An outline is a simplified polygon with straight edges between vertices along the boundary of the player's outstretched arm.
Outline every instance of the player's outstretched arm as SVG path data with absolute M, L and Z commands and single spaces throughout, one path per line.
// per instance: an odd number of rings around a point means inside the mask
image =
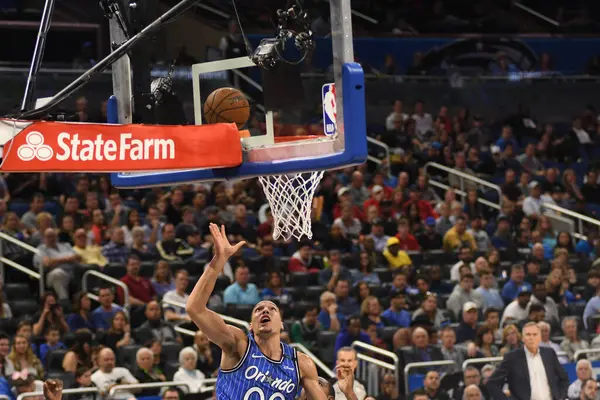
M 216 344 L 226 353 L 231 354 L 237 352 L 237 344 L 239 340 L 245 338 L 245 334 L 240 329 L 227 325 L 218 314 L 207 308 L 208 301 L 214 289 L 217 279 L 222 272 L 227 260 L 243 246 L 246 242 L 241 242 L 233 246 L 229 243 L 223 226 L 219 227 L 215 224 L 210 223 L 209 228 L 214 240 L 214 256 L 195 286 L 187 302 L 186 309 L 187 313 L 198 327 L 202 330 L 209 340 Z

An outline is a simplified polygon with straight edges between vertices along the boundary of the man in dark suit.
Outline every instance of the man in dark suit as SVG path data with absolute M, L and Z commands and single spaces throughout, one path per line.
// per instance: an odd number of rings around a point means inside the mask
M 561 366 L 555 352 L 550 348 L 540 347 L 541 337 L 541 330 L 535 322 L 529 322 L 523 328 L 522 334 L 524 347 L 505 354 L 504 358 L 489 379 L 487 385 L 488 392 L 493 400 L 507 400 L 508 398 L 503 391 L 503 387 L 506 382 L 513 400 L 563 400 L 567 398 L 567 391 L 569 383 L 568 377 L 565 371 Z

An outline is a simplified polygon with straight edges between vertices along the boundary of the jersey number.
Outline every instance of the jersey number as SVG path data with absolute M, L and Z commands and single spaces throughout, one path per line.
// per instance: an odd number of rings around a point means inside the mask
M 255 393 L 258 395 L 258 400 L 265 400 L 265 395 L 262 389 L 258 388 L 259 387 L 255 387 L 250 389 L 244 394 L 243 400 L 249 400 L 251 399 L 251 395 Z M 285 400 L 284 394 L 280 393 L 274 393 L 274 394 L 270 396 L 268 400 Z

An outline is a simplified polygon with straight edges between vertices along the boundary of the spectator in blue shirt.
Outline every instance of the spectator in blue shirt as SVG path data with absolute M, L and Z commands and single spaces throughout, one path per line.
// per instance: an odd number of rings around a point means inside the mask
M 512 302 L 517 296 L 521 287 L 526 286 L 531 292 L 532 288 L 531 285 L 525 281 L 525 275 L 524 268 L 522 264 L 514 264 L 511 270 L 510 279 L 504 286 L 502 290 L 502 297 L 505 303 L 508 304 Z
M 345 316 L 339 312 L 335 294 L 329 291 L 324 291 L 320 297 L 320 303 L 321 309 L 318 316 L 318 320 L 326 331 L 340 332 L 345 326 Z
M 514 154 L 519 154 L 519 146 L 517 142 L 513 136 L 512 127 L 506 124 L 502 129 L 501 136 L 496 143 L 496 147 L 497 145 L 503 153 L 504 152 L 508 144 L 512 145 Z
M 99 330 L 108 330 L 111 326 L 111 322 L 114 316 L 118 311 L 122 311 L 121 307 L 113 304 L 114 299 L 114 295 L 111 289 L 105 286 L 104 288 L 100 288 L 98 294 L 100 306 L 92 312 L 92 322 L 95 328 Z
M 46 359 L 48 352 L 50 352 L 59 349 L 66 349 L 65 345 L 60 341 L 60 332 L 57 326 L 50 326 L 46 331 L 45 335 L 44 335 L 46 342 L 40 346 L 39 351 L 39 357 L 42 365 L 46 365 Z
M 91 302 L 87 292 L 79 292 L 74 297 L 73 308 L 74 312 L 67 317 L 67 323 L 71 332 L 74 332 L 80 329 L 87 329 L 93 332 L 96 330 L 91 312 Z
M 490 270 L 485 270 L 480 272 L 480 285 L 475 291 L 481 294 L 483 300 L 482 307 L 483 311 L 489 308 L 504 309 L 504 302 L 498 290 L 499 289 L 494 288 L 494 278 Z
M 118 227 L 112 229 L 111 234 L 111 238 L 109 242 L 102 248 L 102 253 L 110 263 L 117 263 L 126 264 L 129 253 L 129 248 L 126 246 L 124 233 L 122 228 Z
M 402 291 L 392 291 L 390 307 L 382 313 L 381 317 L 384 322 L 386 326 L 409 327 L 411 322 L 411 316 L 410 312 L 406 310 L 406 293 Z
M 250 280 L 250 275 L 248 267 L 244 265 L 239 265 L 235 271 L 235 282 L 225 289 L 223 299 L 225 305 L 236 305 L 241 304 L 254 306 L 256 304 L 260 301 L 260 296 L 257 288 L 255 284 L 249 282 Z
M 369 335 L 361 331 L 361 321 L 359 316 L 349 318 L 347 328 L 341 331 L 336 340 L 334 349 L 336 356 L 339 349 L 351 346 L 354 341 L 360 341 L 371 345 L 371 341 Z
M 340 279 L 336 282 L 335 289 L 335 293 L 339 311 L 346 318 L 359 314 L 360 309 L 359 305 L 357 301 L 354 297 L 350 296 L 350 285 L 349 281 Z
M 586 305 L 583 314 L 583 320 L 586 330 L 588 327 L 588 318 L 596 315 L 600 315 L 600 296 L 598 291 L 596 295 L 589 300 Z

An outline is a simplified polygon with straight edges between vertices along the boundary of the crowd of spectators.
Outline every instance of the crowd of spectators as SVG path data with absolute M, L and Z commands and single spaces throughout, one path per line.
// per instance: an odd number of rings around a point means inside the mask
M 8 396 L 35 389 L 43 377 L 61 377 L 71 387 L 97 386 L 103 396 L 116 383 L 184 381 L 183 393 L 198 393 L 202 377 L 215 377 L 221 354 L 191 322 L 182 305 L 211 257 L 212 245 L 208 223 L 225 224 L 230 241 L 249 243 L 229 260 L 210 300 L 211 309 L 238 319 L 249 320 L 252 307 L 262 298 L 279 302 L 285 323 L 283 340 L 304 345 L 326 363 L 356 363 L 356 355 L 348 346 L 359 340 L 397 353 L 401 364 L 398 375 L 388 374 L 380 378 L 379 399 L 403 398 L 403 364 L 421 361 L 452 360 L 456 366 L 433 371 L 414 370 L 424 375 L 424 388 L 412 393 L 412 399 L 481 398 L 486 396 L 484 383 L 494 369 L 492 364 L 461 369 L 465 359 L 500 356 L 520 346 L 520 328 L 528 322 L 540 323 L 543 345 L 555 349 L 563 363 L 576 361 L 576 351 L 600 347 L 596 336 L 600 283 L 600 270 L 595 261 L 600 242 L 597 230 L 585 228 L 586 239 L 576 240 L 570 232 L 557 229 L 542 205 L 548 203 L 586 213 L 588 204 L 600 203 L 600 188 L 594 164 L 589 161 L 600 131 L 597 116 L 589 109 L 576 117 L 565 133 L 530 116 L 495 126 L 463 109 L 454 114 L 445 106 L 433 117 L 421 101 L 410 111 L 398 100 L 385 123 L 387 130 L 378 137 L 392 148 L 391 161 L 373 170 L 368 164 L 325 173 L 317 193 L 324 207 L 312 209 L 313 239 L 299 242 L 273 239 L 273 217 L 256 180 L 135 190 L 115 190 L 105 175 L 32 174 L 4 175 L 0 180 L 0 217 L 4 234 L 36 248 L 36 256 L 11 241 L 3 240 L 2 256 L 44 274 L 47 288 L 38 302 L 21 294 L 37 291 L 37 281 L 5 264 L 1 313 L 0 366 L 12 387 L 6 386 Z M 429 160 L 501 185 L 501 196 L 456 175 L 426 175 L 422 165 Z M 572 386 L 573 399 L 580 395 L 589 365 L 579 360 L 578 379 Z M 118 392 L 114 397 L 157 396 L 162 389 L 144 389 L 142 393 Z M 95 271 L 120 280 L 119 287 L 86 272 Z M 450 186 L 445 192 L 428 184 L 431 177 Z M 458 376 L 449 387 L 447 376 Z

